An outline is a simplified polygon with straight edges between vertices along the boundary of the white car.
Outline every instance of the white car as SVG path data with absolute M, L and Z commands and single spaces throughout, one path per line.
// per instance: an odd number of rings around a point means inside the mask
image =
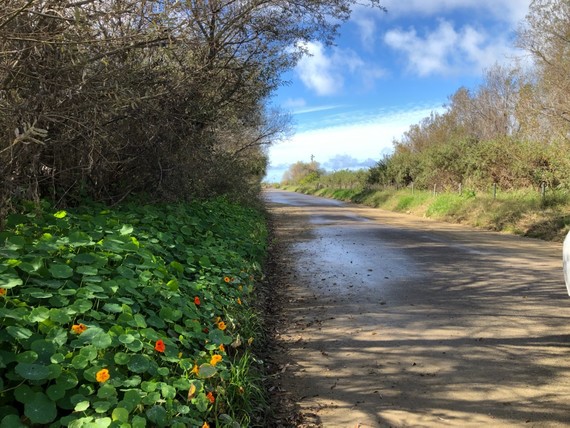
M 562 247 L 562 267 L 564 270 L 564 282 L 566 282 L 566 290 L 568 290 L 568 294 L 570 297 L 570 233 L 569 231 L 564 240 L 564 244 Z

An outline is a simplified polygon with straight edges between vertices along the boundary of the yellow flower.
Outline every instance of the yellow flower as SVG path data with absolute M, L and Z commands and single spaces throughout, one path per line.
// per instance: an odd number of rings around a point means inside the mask
M 225 348 L 223 344 L 222 343 L 219 347 L 219 350 L 223 352 L 225 352 Z
M 217 323 L 219 329 L 223 331 L 224 330 L 228 327 L 226 325 L 223 321 L 219 321 L 218 324 Z
M 252 344 L 254 339 L 252 338 L 254 337 L 250 337 L 247 342 L 248 342 L 248 345 L 251 345 Z
M 71 329 L 73 332 L 74 333 L 79 335 L 80 334 L 84 332 L 88 327 L 85 325 L 81 323 L 80 324 L 72 325 Z
M 212 366 L 216 366 L 217 364 L 217 363 L 221 362 L 223 358 L 222 357 L 221 355 L 215 354 L 217 355 L 213 355 L 210 361 L 210 363 Z
M 197 375 L 198 375 L 199 371 L 199 368 L 197 364 L 194 364 L 193 369 L 192 368 L 191 373 L 193 373 Z
M 227 284 L 228 283 L 231 281 L 230 277 L 226 276 L 225 278 L 224 276 L 224 280 Z
M 240 305 L 242 305 L 242 302 L 240 298 L 238 296 L 237 301 L 237 303 Z
M 101 383 L 103 383 L 110 379 L 110 375 L 108 369 L 107 370 L 106 368 L 101 370 L 96 373 L 96 380 Z

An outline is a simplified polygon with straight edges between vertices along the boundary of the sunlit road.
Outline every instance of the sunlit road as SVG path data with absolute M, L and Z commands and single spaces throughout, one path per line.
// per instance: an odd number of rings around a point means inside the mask
M 278 238 L 285 242 L 290 250 L 283 256 L 285 293 L 290 297 L 283 313 L 287 320 L 279 337 L 284 350 L 282 387 L 294 397 L 307 420 L 326 427 L 519 426 L 537 427 L 570 426 L 570 299 L 567 295 L 562 274 L 561 245 L 489 232 L 361 207 L 304 195 L 272 190 L 266 192 L 266 200 L 276 220 Z

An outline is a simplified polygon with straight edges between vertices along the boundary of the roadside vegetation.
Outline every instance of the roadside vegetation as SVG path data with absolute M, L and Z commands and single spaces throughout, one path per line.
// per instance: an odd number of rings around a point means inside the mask
M 533 61 L 533 68 L 527 65 L 495 66 L 490 68 L 477 88 L 460 88 L 450 96 L 444 113 L 432 115 L 411 126 L 403 136 L 394 140 L 392 154 L 378 160 L 375 166 L 365 171 L 324 171 L 317 162 L 298 162 L 289 168 L 279 185 L 311 190 L 323 194 L 436 218 L 463 222 L 495 230 L 502 230 L 549 239 L 561 239 L 570 222 L 570 135 L 570 57 L 568 53 L 569 40 L 561 35 L 570 32 L 570 3 L 559 0 L 536 0 L 531 3 L 528 15 L 518 30 L 517 47 L 526 50 Z
M 8 216 L 6 228 L 0 234 L 0 316 L 2 320 L 0 339 L 0 426 L 14 428 L 22 426 L 115 427 L 173 426 L 263 426 L 267 411 L 262 374 L 262 363 L 252 350 L 264 338 L 256 287 L 262 276 L 262 265 L 267 243 L 267 233 L 261 213 L 221 199 L 211 201 L 160 206 L 127 204 L 113 210 L 94 203 L 70 211 L 58 210 L 45 203 L 40 208 L 30 203 L 25 211 Z

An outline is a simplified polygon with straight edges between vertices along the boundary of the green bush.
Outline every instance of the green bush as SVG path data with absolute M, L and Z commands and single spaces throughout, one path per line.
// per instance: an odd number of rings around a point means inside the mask
M 252 359 L 247 348 L 253 338 L 241 336 L 243 331 L 251 335 L 247 318 L 242 315 L 261 272 L 260 262 L 265 252 L 266 230 L 258 213 L 223 200 L 161 206 L 127 206 L 115 211 L 92 205 L 74 213 L 62 211 L 50 214 L 48 209 L 9 216 L 6 230 L 0 233 L 0 316 L 3 327 L 0 334 L 0 412 L 2 427 L 37 425 L 84 427 L 200 426 L 209 422 L 218 424 L 247 423 L 250 415 L 242 414 L 232 401 L 237 396 L 250 394 L 233 376 L 234 365 L 249 367 Z

